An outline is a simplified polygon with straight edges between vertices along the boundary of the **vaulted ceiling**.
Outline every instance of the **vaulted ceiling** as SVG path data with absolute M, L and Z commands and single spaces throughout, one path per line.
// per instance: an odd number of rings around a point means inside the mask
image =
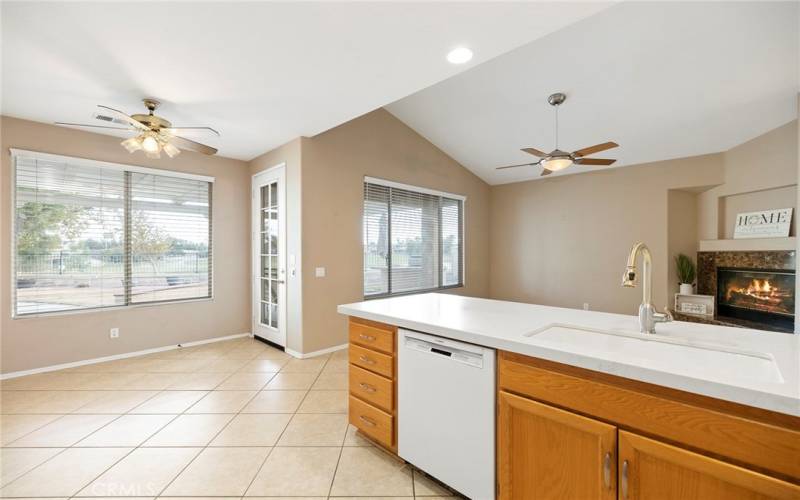
M 311 136 L 413 93 L 607 8 L 611 2 L 452 3 L 440 2 L 2 2 L 2 114 L 44 122 L 90 122 L 97 103 L 134 113 L 144 112 L 140 99 L 151 96 L 164 102 L 159 112 L 176 126 L 209 125 L 221 131 L 221 138 L 205 141 L 219 148 L 221 155 L 247 160 L 299 136 Z M 471 47 L 476 57 L 467 65 L 453 66 L 444 59 L 447 52 L 458 44 Z
M 797 109 L 800 13 L 796 2 L 624 2 L 607 9 L 389 105 L 388 110 L 489 183 L 496 184 L 539 178 L 540 167 L 527 167 L 498 171 L 494 167 L 537 160 L 519 149 L 531 146 L 548 152 L 554 148 L 554 111 L 547 103 L 547 95 L 560 90 L 569 96 L 559 111 L 561 149 L 573 150 L 614 139 L 621 147 L 594 156 L 619 159 L 614 167 L 723 151 L 797 118 Z M 604 167 L 572 167 L 548 177 L 578 173 Z

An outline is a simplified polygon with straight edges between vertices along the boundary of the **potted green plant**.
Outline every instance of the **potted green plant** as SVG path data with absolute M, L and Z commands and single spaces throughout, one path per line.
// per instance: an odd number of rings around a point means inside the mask
M 677 276 L 680 284 L 679 289 L 679 293 L 683 295 L 689 295 L 693 294 L 693 286 L 696 276 L 696 269 L 695 264 L 690 257 L 684 254 L 678 254 L 675 258 Z

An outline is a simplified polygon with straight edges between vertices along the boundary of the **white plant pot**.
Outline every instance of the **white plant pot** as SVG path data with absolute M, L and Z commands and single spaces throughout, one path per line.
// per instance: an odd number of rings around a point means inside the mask
M 679 287 L 679 293 L 682 295 L 691 295 L 694 293 L 692 284 L 681 283 Z

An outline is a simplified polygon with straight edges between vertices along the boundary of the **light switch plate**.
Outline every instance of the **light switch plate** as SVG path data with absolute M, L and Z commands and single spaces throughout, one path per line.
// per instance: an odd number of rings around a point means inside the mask
M 315 270 L 315 277 L 321 278 L 326 276 L 326 268 L 324 267 L 316 267 Z

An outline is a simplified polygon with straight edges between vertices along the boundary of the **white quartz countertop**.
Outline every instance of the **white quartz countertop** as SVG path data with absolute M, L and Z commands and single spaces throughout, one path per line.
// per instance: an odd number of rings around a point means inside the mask
M 800 335 L 675 321 L 656 325 L 658 341 L 704 345 L 734 351 L 757 353 L 760 357 L 746 359 L 767 364 L 776 373 L 771 377 L 748 376 L 748 372 L 725 366 L 725 353 L 695 349 L 686 356 L 674 354 L 681 349 L 665 348 L 662 355 L 655 344 L 649 344 L 660 357 L 656 359 L 638 355 L 638 351 L 622 352 L 613 350 L 614 342 L 597 342 L 606 335 L 591 330 L 622 332 L 627 336 L 611 340 L 646 337 L 638 332 L 638 318 L 634 316 L 562 308 L 436 293 L 430 293 L 367 301 L 337 306 L 339 313 L 385 323 L 479 345 L 526 355 L 787 414 L 800 416 Z M 560 341 L 555 343 L 547 339 L 548 335 Z M 559 336 L 558 329 L 569 335 Z M 536 335 L 546 330 L 547 335 Z

